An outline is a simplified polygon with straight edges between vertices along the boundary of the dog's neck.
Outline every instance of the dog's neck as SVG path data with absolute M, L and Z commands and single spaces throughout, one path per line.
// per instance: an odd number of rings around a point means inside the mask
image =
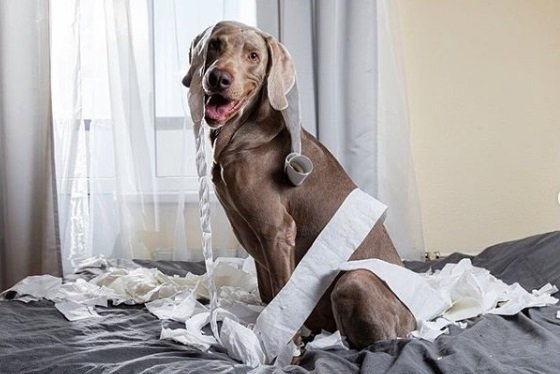
M 221 158 L 227 153 L 256 148 L 261 146 L 269 142 L 281 133 L 285 126 L 281 113 L 273 109 L 268 100 L 265 87 L 259 91 L 240 115 L 221 127 L 210 131 L 210 139 L 213 149 L 213 157 L 215 163 L 220 163 Z

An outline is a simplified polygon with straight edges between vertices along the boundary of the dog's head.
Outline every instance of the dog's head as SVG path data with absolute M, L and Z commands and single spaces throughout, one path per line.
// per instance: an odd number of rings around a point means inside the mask
M 182 83 L 192 89 L 201 88 L 204 96 L 204 118 L 209 126 L 215 128 L 225 125 L 241 115 L 252 103 L 262 89 L 266 89 L 269 102 L 275 110 L 282 111 L 288 107 L 287 94 L 295 84 L 295 70 L 288 52 L 275 38 L 255 28 L 236 22 L 227 21 L 218 23 L 195 38 L 190 49 L 190 68 Z M 192 80 L 197 74 L 201 77 L 197 81 Z M 192 85 L 201 85 L 201 87 L 192 87 Z
M 199 126 L 203 116 L 210 128 L 217 128 L 226 125 L 240 117 L 247 108 L 253 107 L 264 88 L 271 107 L 281 113 L 291 137 L 291 153 L 286 157 L 284 169 L 293 185 L 300 185 L 312 171 L 313 165 L 309 158 L 301 154 L 301 127 L 299 109 L 299 100 L 295 70 L 291 57 L 283 45 L 271 36 L 255 28 L 236 22 L 219 22 L 195 38 L 190 49 L 190 68 L 182 83 L 189 88 L 189 105 L 195 126 Z

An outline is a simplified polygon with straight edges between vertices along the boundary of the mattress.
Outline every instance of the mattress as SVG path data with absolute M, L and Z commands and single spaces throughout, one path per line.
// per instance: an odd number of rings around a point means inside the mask
M 51 301 L 24 302 L 1 300 L 0 305 L 0 373 L 245 373 L 252 370 L 215 349 L 205 352 L 168 340 L 159 340 L 162 327 L 178 328 L 182 325 L 176 322 L 159 320 L 142 305 L 120 305 L 96 309 L 103 318 L 69 322 L 54 307 Z M 559 305 L 538 308 L 529 308 L 513 316 L 485 315 L 467 320 L 467 329 L 449 326 L 449 333 L 440 336 L 433 342 L 417 339 L 403 339 L 380 341 L 362 350 L 308 350 L 303 356 L 299 365 L 290 365 L 282 368 L 260 367 L 257 372 L 270 373 L 371 373 L 485 373 L 557 373 L 560 367 L 560 332 Z M 528 290 L 536 289 L 548 282 L 560 288 L 560 231 L 491 246 L 475 257 L 457 253 L 438 261 L 404 263 L 409 269 L 419 272 L 442 268 L 445 264 L 457 262 L 464 258 L 470 258 L 473 265 L 486 268 L 495 276 L 510 284 L 516 282 Z M 167 274 L 204 273 L 204 265 L 200 263 L 137 260 L 138 264 L 145 267 L 155 267 Z

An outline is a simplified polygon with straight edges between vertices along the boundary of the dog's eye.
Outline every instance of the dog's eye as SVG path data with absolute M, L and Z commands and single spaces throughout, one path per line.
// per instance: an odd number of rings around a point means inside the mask
M 254 62 L 257 62 L 259 60 L 259 56 L 258 53 L 254 52 L 251 52 L 249 55 L 249 59 Z
M 208 45 L 208 49 L 214 51 L 218 50 L 219 48 L 219 41 L 217 40 L 211 40 Z

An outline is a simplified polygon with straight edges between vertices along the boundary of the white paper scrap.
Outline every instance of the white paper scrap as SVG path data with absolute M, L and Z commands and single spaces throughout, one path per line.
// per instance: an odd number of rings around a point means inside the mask
M 558 291 L 555 286 L 548 284 L 530 293 L 517 283 L 509 285 L 491 275 L 487 269 L 473 266 L 470 259 L 464 259 L 456 264 L 448 264 L 442 269 L 432 274 L 422 274 L 425 280 L 444 297 L 451 299 L 452 305 L 442 316 L 453 321 L 458 321 L 470 318 L 486 313 L 505 315 L 515 314 L 526 308 L 556 304 L 559 300 L 550 295 Z
M 210 322 L 210 311 L 195 314 L 185 322 L 185 329 L 176 329 L 162 328 L 160 339 L 171 339 L 186 345 L 190 345 L 198 348 L 204 351 L 208 350 L 210 346 L 218 344 L 218 342 L 213 335 L 205 335 L 201 329 Z
M 375 259 L 345 262 L 374 224 L 382 216 L 385 207 L 380 204 L 367 209 L 370 199 L 358 193 L 347 203 L 335 222 L 337 229 L 325 228 L 317 240 L 319 251 L 309 257 L 306 255 L 280 294 L 266 308 L 261 302 L 256 285 L 253 260 L 219 259 L 216 263 L 219 307 L 213 315 L 213 322 L 207 307 L 197 301 L 197 297 L 206 297 L 208 293 L 205 284 L 206 275 L 168 276 L 155 269 L 135 268 L 105 268 L 104 272 L 89 282 L 79 278 L 70 282 L 48 275 L 27 277 L 9 290 L 17 293 L 15 300 L 26 302 L 43 299 L 51 300 L 62 314 L 71 321 L 102 317 L 95 311 L 94 306 L 106 306 L 109 300 L 115 303 L 145 303 L 148 310 L 161 319 L 170 319 L 186 323 L 184 329 L 162 328 L 161 337 L 206 350 L 213 345 L 222 345 L 231 356 L 253 367 L 272 360 L 276 356 L 275 366 L 289 364 L 298 350 L 292 340 L 324 291 L 339 270 L 366 269 L 373 272 L 384 281 L 417 318 L 417 330 L 410 335 L 432 341 L 447 331 L 450 324 L 464 328 L 467 324 L 456 322 L 486 313 L 508 315 L 515 314 L 526 308 L 556 304 L 559 300 L 551 296 L 559 290 L 549 283 L 529 293 L 517 283 L 509 285 L 492 276 L 488 270 L 476 267 L 467 258 L 456 264 L 447 264 L 443 269 L 432 274 L 417 274 L 404 268 Z M 322 333 L 307 345 L 307 349 L 345 349 L 344 339 L 338 331 L 333 334 Z M 223 319 L 223 327 L 218 337 L 205 334 L 202 329 L 211 322 L 215 323 Z M 255 322 L 258 327 L 252 332 L 251 327 Z M 560 319 L 560 311 L 556 311 L 556 318 Z
M 32 296 L 26 295 L 24 296 L 19 296 L 14 299 L 13 300 L 21 302 L 26 303 L 38 301 L 41 299 Z
M 186 345 L 192 345 L 204 351 L 208 350 L 212 345 L 223 344 L 214 337 L 216 336 L 206 335 L 203 331 L 203 327 L 211 323 L 217 324 L 217 322 L 227 318 L 234 320 L 236 320 L 236 316 L 225 310 L 220 308 L 216 308 L 213 314 L 208 311 L 200 313 L 194 315 L 185 322 L 185 329 L 176 329 L 162 328 L 161 339 L 171 339 Z M 213 322 L 210 318 L 214 318 Z
M 265 356 L 259 341 L 254 332 L 250 329 L 228 318 L 224 318 L 220 333 L 220 338 L 224 347 L 225 347 L 229 356 L 242 362 L 253 368 L 257 367 L 265 362 Z
M 246 325 L 250 325 L 255 324 L 256 321 L 261 312 L 264 310 L 265 306 L 248 304 L 248 303 L 240 301 L 231 301 L 226 304 L 224 302 L 220 302 L 220 307 L 235 315 L 238 319 L 238 320 Z
M 417 329 L 410 335 L 432 341 L 440 335 L 446 332 L 445 328 L 453 322 L 464 320 L 486 313 L 505 315 L 515 314 L 528 307 L 542 306 L 555 304 L 559 301 L 551 295 L 557 291 L 557 287 L 547 284 L 540 289 L 529 293 L 518 284 L 508 285 L 493 276 L 486 269 L 472 266 L 470 259 L 464 259 L 456 264 L 447 264 L 443 269 L 432 274 L 417 274 L 405 268 L 376 259 L 347 262 L 340 267 L 341 270 L 367 269 L 371 271 L 386 283 L 400 300 L 407 306 L 417 320 Z M 441 316 L 445 317 L 433 321 L 433 319 Z
M 309 342 L 306 346 L 306 349 L 311 350 L 318 350 L 341 349 L 348 350 L 345 340 L 341 335 L 339 330 L 338 330 L 332 334 L 324 331 L 320 334 L 315 337 L 313 341 Z
M 432 342 L 438 337 L 443 334 L 448 332 L 447 327 L 454 323 L 442 317 L 441 317 L 433 321 L 417 321 L 417 328 L 415 331 L 411 332 L 411 336 L 419 338 Z
M 378 259 L 368 259 L 366 260 L 352 261 L 346 262 L 340 265 L 339 269 L 346 271 L 361 269 L 369 270 L 383 280 L 394 293 L 408 308 L 417 320 L 430 320 L 440 315 L 444 311 L 451 306 L 451 302 L 449 298 L 441 295 L 438 291 L 434 289 L 418 274 L 404 267 L 386 262 Z
M 61 312 L 69 321 L 75 321 L 92 318 L 101 318 L 101 316 L 95 311 L 93 306 L 84 305 L 71 301 L 64 302 L 54 303 L 55 308 Z
M 192 315 L 207 311 L 206 307 L 196 300 L 195 295 L 191 292 L 187 292 L 172 298 L 157 299 L 145 304 L 146 307 L 149 311 L 160 319 L 166 319 L 180 322 L 184 322 L 192 316 Z
M 87 258 L 84 259 L 77 262 L 76 266 L 75 266 L 77 270 L 80 270 L 86 268 L 105 268 L 109 266 L 108 263 L 107 259 L 102 255 L 98 256 L 95 256 Z
M 107 272 L 100 275 L 90 281 L 91 283 L 109 290 L 112 294 L 111 299 L 116 306 L 121 303 L 132 304 L 140 304 L 152 301 L 158 299 L 172 297 L 186 290 L 190 290 L 199 286 L 201 276 L 188 275 L 187 277 L 169 276 L 156 269 L 139 268 L 135 269 L 113 268 Z
M 216 339 L 211 336 L 205 335 L 185 329 L 171 329 L 163 327 L 161 332 L 160 339 L 166 339 L 173 340 L 182 344 L 192 346 L 203 351 L 207 351 L 210 347 L 212 345 L 216 344 Z
M 242 265 L 242 270 L 256 277 L 256 265 L 254 259 L 251 257 L 249 256 L 245 258 Z
M 452 300 L 452 306 L 442 315 L 446 318 L 453 321 L 458 321 L 474 317 L 493 308 L 497 305 L 501 291 L 506 285 L 501 281 L 490 275 L 489 271 L 485 269 L 477 267 L 473 267 L 469 259 L 464 259 L 456 264 L 448 264 L 442 269 L 430 275 L 422 275 L 426 281 L 439 291 L 441 295 Z
M 550 284 L 546 284 L 538 290 L 533 290 L 530 294 L 522 287 L 518 283 L 514 283 L 506 288 L 501 299 L 505 299 L 504 301 L 500 300 L 497 307 L 487 312 L 489 313 L 503 315 L 513 315 L 518 313 L 524 309 L 530 307 L 539 307 L 556 304 L 558 299 L 550 295 L 558 291 L 558 289 Z
M 218 289 L 224 286 L 240 288 L 249 292 L 256 292 L 257 288 L 257 284 L 256 277 L 249 273 L 242 270 L 242 261 L 239 266 L 226 262 L 222 257 L 220 261 L 216 260 L 214 271 L 214 281 L 217 289 Z
M 274 366 L 277 367 L 282 368 L 286 366 L 291 364 L 293 358 L 302 355 L 299 349 L 293 341 L 294 340 L 290 340 L 288 344 L 284 345 L 280 350 L 274 362 Z
M 46 275 L 28 276 L 9 289 L 3 292 L 2 295 L 10 291 L 14 291 L 20 296 L 31 296 L 40 299 L 44 298 L 50 300 L 56 298 L 62 284 L 62 279 L 48 274 Z
M 93 306 L 100 306 L 107 307 L 108 301 L 111 297 L 111 293 L 83 279 L 79 278 L 72 282 L 65 283 L 61 286 L 56 298 L 58 300 L 67 300 L 86 305 Z
M 278 355 L 282 348 L 288 344 L 310 314 L 321 297 L 337 275 L 340 264 L 348 259 L 362 242 L 378 220 L 383 217 L 387 206 L 357 188 L 350 193 L 312 245 L 298 265 L 286 284 L 263 311 L 257 320 L 255 330 L 264 347 L 268 362 Z

